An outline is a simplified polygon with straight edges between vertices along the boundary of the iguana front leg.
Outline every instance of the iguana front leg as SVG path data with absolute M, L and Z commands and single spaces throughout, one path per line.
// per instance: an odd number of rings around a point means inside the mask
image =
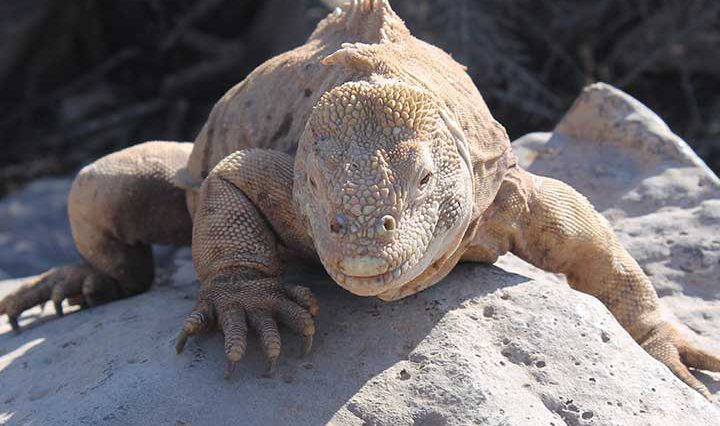
M 284 287 L 280 282 L 281 262 L 278 250 L 287 249 L 307 254 L 313 246 L 301 222 L 295 214 L 292 199 L 293 165 L 292 158 L 285 154 L 263 150 L 246 150 L 233 153 L 215 167 L 202 185 L 194 220 L 192 248 L 194 264 L 202 284 L 196 306 L 186 320 L 177 340 L 177 351 L 182 350 L 189 335 L 194 335 L 218 325 L 225 335 L 225 349 L 228 360 L 226 378 L 230 375 L 235 365 L 245 354 L 248 325 L 258 333 L 271 373 L 279 356 L 281 342 L 275 320 L 280 320 L 305 339 L 305 351 L 309 350 L 315 330 L 313 317 L 319 312 L 318 303 L 307 288 L 293 285 Z
M 720 372 L 720 359 L 692 346 L 669 324 L 661 319 L 657 294 L 639 265 L 622 246 L 608 223 L 583 196 L 567 185 L 557 180 L 533 175 L 519 168 L 511 171 L 502 186 L 493 204 L 486 213 L 476 238 L 476 243 L 464 257 L 468 260 L 494 262 L 498 256 L 510 251 L 525 260 L 545 270 L 565 274 L 569 283 L 573 288 L 595 296 L 603 302 L 621 324 L 646 351 L 670 368 L 673 373 L 690 386 L 708 398 L 710 394 L 706 387 L 688 371 L 688 367 Z
M 23 286 L 0 301 L 0 313 L 7 314 L 11 327 L 16 331 L 20 330 L 18 320 L 23 311 L 52 300 L 58 315 L 63 315 L 62 302 L 66 299 L 72 304 L 92 306 L 141 293 L 149 288 L 155 276 L 151 244 L 186 245 L 190 243 L 192 223 L 186 204 L 185 191 L 175 186 L 173 180 L 178 171 L 187 164 L 193 144 L 170 142 L 154 141 L 136 145 L 108 155 L 83 168 L 75 179 L 68 197 L 68 215 L 76 247 L 84 259 L 84 263 L 56 267 L 36 276 L 27 278 Z

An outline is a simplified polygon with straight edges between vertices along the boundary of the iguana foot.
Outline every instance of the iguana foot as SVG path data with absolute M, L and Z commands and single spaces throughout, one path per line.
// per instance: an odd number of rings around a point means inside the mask
M 272 375 L 281 349 L 281 341 L 276 322 L 278 319 L 303 338 L 304 354 L 310 350 L 315 331 L 314 318 L 319 313 L 319 304 L 308 288 L 292 285 L 283 287 L 275 277 L 259 277 L 242 274 L 234 274 L 215 278 L 209 285 L 201 289 L 197 304 L 186 320 L 176 340 L 176 349 L 178 353 L 182 351 L 189 336 L 195 335 L 211 330 L 216 324 L 223 331 L 225 339 L 225 351 L 228 360 L 224 378 L 229 378 L 238 362 L 245 355 L 248 325 L 258 334 L 268 365 L 267 375 Z
M 720 357 L 712 355 L 701 349 L 696 348 L 686 341 L 674 327 L 667 323 L 662 323 L 638 341 L 647 352 L 667 366 L 681 380 L 707 398 L 712 398 L 709 390 L 695 377 L 689 372 L 688 367 L 716 372 L 720 372 Z
M 72 264 L 53 268 L 42 274 L 28 278 L 26 283 L 19 289 L 0 300 L 0 313 L 7 314 L 12 329 L 16 332 L 20 331 L 18 320 L 24 311 L 38 305 L 43 305 L 48 301 L 52 300 L 57 316 L 63 316 L 62 302 L 67 299 L 71 305 L 92 306 L 107 301 L 115 299 L 116 288 L 88 265 L 80 264 Z

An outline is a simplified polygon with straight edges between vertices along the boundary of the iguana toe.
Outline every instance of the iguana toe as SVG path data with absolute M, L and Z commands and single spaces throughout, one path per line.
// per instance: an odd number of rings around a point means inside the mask
M 242 308 L 238 307 L 231 307 L 229 308 L 219 308 L 219 314 L 221 325 L 225 338 L 225 350 L 226 356 L 229 362 L 235 363 L 241 360 L 245 353 L 246 349 L 248 329 L 247 325 L 246 316 Z
M 209 329 L 214 323 L 213 307 L 205 300 L 199 300 L 192 312 L 186 317 L 184 324 L 176 339 L 176 352 L 180 354 L 183 350 L 189 336 L 196 335 Z
M 319 312 L 319 303 L 310 290 L 306 287 L 295 285 L 289 285 L 285 287 L 285 292 L 290 299 L 307 310 L 313 317 L 317 316 Z
M 277 360 L 280 354 L 281 346 L 281 341 L 279 332 L 276 324 L 270 312 L 266 311 L 257 311 L 249 314 L 249 322 L 258 335 L 260 340 L 262 349 L 268 362 L 268 366 L 265 376 L 271 376 L 274 374 Z

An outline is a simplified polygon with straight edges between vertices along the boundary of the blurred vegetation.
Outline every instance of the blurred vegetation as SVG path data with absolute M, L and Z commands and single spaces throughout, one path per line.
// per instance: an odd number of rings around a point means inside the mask
M 0 135 L 0 195 L 26 180 L 42 175 L 71 172 L 85 162 L 127 145 L 153 139 L 192 140 L 218 97 L 264 60 L 303 42 L 328 9 L 318 0 L 13 0 L 0 3 Z M 625 90 L 653 109 L 700 153 L 716 172 L 720 169 L 720 5 L 717 0 L 599 0 L 591 1 L 557 0 L 392 0 L 392 5 L 416 36 L 444 48 L 466 66 L 498 119 L 514 139 L 529 131 L 550 130 L 586 84 L 601 80 Z

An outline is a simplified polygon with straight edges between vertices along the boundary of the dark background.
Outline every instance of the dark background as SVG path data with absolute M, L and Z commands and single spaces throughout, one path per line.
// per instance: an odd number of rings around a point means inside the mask
M 230 87 L 244 78 L 253 68 L 271 56 L 303 43 L 319 20 L 330 11 L 318 0 L 8 0 L 0 2 L 0 195 L 37 176 L 72 172 L 81 164 L 124 146 L 152 139 L 193 140 L 215 101 Z M 496 117 L 515 139 L 530 131 L 551 130 L 585 85 L 601 79 L 633 95 L 665 119 L 674 131 L 686 139 L 717 173 L 720 165 L 720 1 L 563 0 L 392 0 L 392 5 L 416 36 L 442 47 L 467 67 Z

